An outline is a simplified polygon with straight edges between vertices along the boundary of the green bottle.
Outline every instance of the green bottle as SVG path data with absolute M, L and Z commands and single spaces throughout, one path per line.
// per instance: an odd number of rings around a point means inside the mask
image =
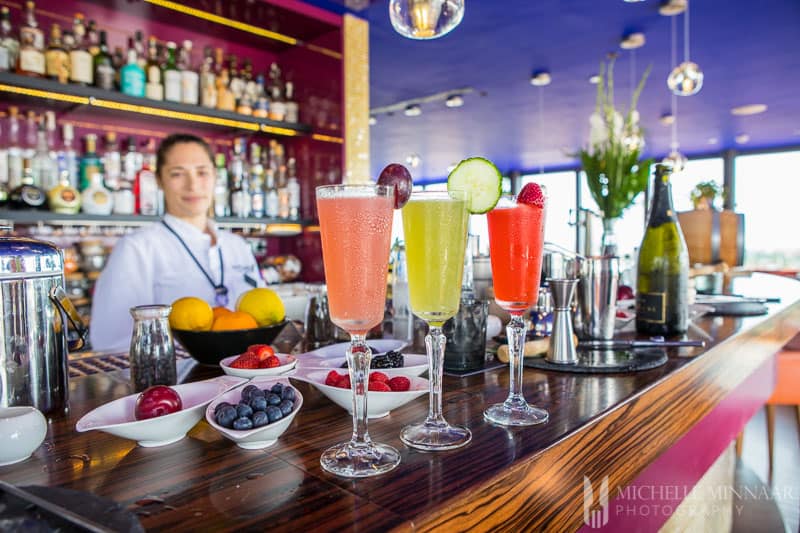
M 102 163 L 96 152 L 97 140 L 97 135 L 93 134 L 88 134 L 85 138 L 86 151 L 80 161 L 80 191 L 84 191 L 91 183 L 93 174 L 102 173 Z
M 688 302 L 687 298 L 689 267 L 688 249 L 673 206 L 671 191 L 670 176 L 672 170 L 670 166 L 660 164 L 656 166 L 652 199 L 645 233 L 640 247 L 638 259 L 636 302 L 636 332 L 652 335 L 669 335 L 685 333 L 688 327 Z

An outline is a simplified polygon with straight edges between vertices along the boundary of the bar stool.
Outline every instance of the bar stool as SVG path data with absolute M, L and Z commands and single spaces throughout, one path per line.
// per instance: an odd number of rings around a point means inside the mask
M 800 434 L 800 351 L 783 350 L 776 354 L 777 361 L 777 376 L 774 392 L 765 405 L 767 418 L 769 471 L 771 479 L 773 470 L 775 411 L 775 405 L 794 405 L 799 430 Z M 737 457 L 741 457 L 743 432 L 736 437 L 736 451 Z

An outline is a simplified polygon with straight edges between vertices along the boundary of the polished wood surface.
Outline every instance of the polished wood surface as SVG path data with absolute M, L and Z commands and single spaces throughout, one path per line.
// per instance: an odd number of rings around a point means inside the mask
M 326 447 L 349 438 L 352 418 L 309 385 L 295 381 L 306 402 L 288 430 L 273 447 L 258 451 L 241 450 L 202 421 L 181 442 L 159 448 L 140 448 L 133 442 L 99 432 L 76 433 L 73 426 L 82 415 L 105 402 L 130 393 L 124 372 L 87 376 L 71 381 L 71 413 L 52 421 L 45 444 L 27 462 L 0 468 L 0 479 L 19 485 L 54 485 L 93 492 L 131 506 L 147 529 L 230 530 L 245 528 L 299 530 L 357 529 L 362 531 L 498 529 L 507 530 L 574 530 L 583 523 L 583 475 L 598 480 L 607 474 L 611 492 L 627 484 L 769 358 L 800 329 L 800 284 L 792 280 L 757 274 L 751 279 L 737 279 L 732 291 L 759 296 L 782 296 L 782 303 L 770 305 L 770 314 L 758 317 L 707 317 L 696 321 L 700 328 L 689 332 L 688 338 L 714 337 L 706 348 L 671 349 L 668 363 L 658 369 L 632 374 L 588 375 L 524 370 L 524 391 L 528 401 L 551 412 L 548 423 L 516 430 L 495 426 L 482 420 L 485 405 L 505 399 L 509 377 L 503 368 L 463 378 L 446 377 L 443 412 L 448 421 L 470 427 L 474 440 L 464 449 L 443 453 L 423 453 L 406 448 L 397 437 L 403 425 L 424 419 L 428 398 L 422 397 L 369 424 L 371 437 L 400 449 L 403 461 L 395 471 L 372 479 L 346 480 L 322 472 L 318 458 Z M 185 382 L 217 375 L 219 370 L 186 362 L 181 369 Z

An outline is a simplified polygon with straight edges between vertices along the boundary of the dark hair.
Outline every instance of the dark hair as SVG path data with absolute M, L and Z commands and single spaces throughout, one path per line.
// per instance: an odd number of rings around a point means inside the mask
M 176 133 L 168 136 L 161 142 L 157 150 L 156 157 L 157 157 L 156 164 L 157 172 L 159 176 L 169 152 L 178 144 L 192 143 L 201 146 L 206 152 L 213 166 L 215 157 L 211 147 L 201 138 L 193 134 L 181 133 Z

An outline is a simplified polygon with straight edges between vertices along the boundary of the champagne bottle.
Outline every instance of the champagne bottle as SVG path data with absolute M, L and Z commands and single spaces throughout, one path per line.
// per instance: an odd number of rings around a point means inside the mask
M 687 299 L 689 264 L 688 249 L 673 206 L 670 181 L 671 167 L 660 164 L 656 166 L 652 200 L 647 225 L 640 249 L 638 261 L 636 307 L 636 332 L 654 335 L 667 335 L 685 333 L 688 326 L 688 303 Z

